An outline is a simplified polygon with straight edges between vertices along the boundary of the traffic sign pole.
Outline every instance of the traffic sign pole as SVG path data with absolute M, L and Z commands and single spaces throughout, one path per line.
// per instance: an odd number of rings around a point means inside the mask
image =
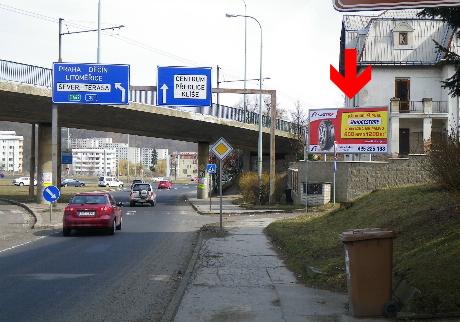
M 223 231 L 222 214 L 223 211 L 222 206 L 222 166 L 223 160 L 219 160 L 219 185 L 220 203 L 220 229 L 222 233 Z
M 43 190 L 43 198 L 50 203 L 50 210 L 49 214 L 50 218 L 50 222 L 51 224 L 52 216 L 52 211 L 53 203 L 57 201 L 60 197 L 60 193 L 59 189 L 55 186 L 52 185 L 47 187 Z
M 209 191 L 208 190 L 210 203 L 210 207 L 209 209 L 211 213 L 212 210 L 212 199 L 211 201 L 212 193 L 212 186 L 211 188 L 212 179 L 211 181 L 212 175 L 209 175 L 208 179 L 208 183 Z

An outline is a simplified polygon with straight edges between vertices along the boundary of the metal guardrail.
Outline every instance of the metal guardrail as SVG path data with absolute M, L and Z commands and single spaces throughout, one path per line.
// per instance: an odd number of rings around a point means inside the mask
M 4 60 L 0 60 L 0 80 L 4 80 L 48 88 L 52 88 L 52 70 L 46 68 Z M 244 109 L 214 104 L 210 107 L 198 108 L 193 112 L 220 118 L 227 119 L 249 124 L 259 124 L 259 113 L 246 111 L 246 115 L 244 115 Z M 154 106 L 156 99 L 156 93 L 153 86 L 131 86 L 130 91 L 130 101 L 133 102 Z M 297 126 L 297 124 L 277 118 L 276 123 L 276 129 L 282 131 L 295 134 L 304 133 L 305 128 Z M 262 117 L 262 123 L 264 127 L 270 127 L 271 123 L 271 118 L 264 115 Z

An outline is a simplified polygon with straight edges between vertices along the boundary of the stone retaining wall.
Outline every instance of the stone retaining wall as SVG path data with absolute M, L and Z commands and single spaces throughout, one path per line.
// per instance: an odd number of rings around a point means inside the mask
M 409 158 L 399 159 L 390 159 L 385 162 L 337 162 L 336 183 L 336 202 L 348 202 L 378 189 L 402 186 L 407 185 L 427 183 L 432 182 L 430 175 L 425 169 L 423 165 L 427 160 L 425 155 L 410 155 Z M 309 161 L 307 181 L 316 183 L 327 182 L 333 182 L 333 162 Z M 306 180 L 305 178 L 307 166 L 305 161 L 291 163 L 289 173 L 288 188 L 292 188 L 292 170 L 298 169 L 298 187 L 297 191 L 292 190 L 292 196 L 295 203 L 302 203 L 300 189 Z

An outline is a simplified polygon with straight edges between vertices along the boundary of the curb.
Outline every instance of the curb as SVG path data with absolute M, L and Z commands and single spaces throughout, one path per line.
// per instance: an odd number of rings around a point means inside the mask
M 32 210 L 27 206 L 24 204 L 13 200 L 0 198 L 0 202 L 1 201 L 15 205 L 20 207 L 24 209 L 32 216 L 33 220 L 33 222 L 30 228 L 33 229 L 34 229 L 36 224 L 38 220 L 36 215 L 33 210 Z
M 161 322 L 173 322 L 187 287 L 192 278 L 192 274 L 193 274 L 202 245 L 202 241 L 203 241 L 201 229 L 198 232 L 198 236 L 194 250 L 182 279 L 177 289 L 169 303 L 162 317 Z
M 231 211 L 223 211 L 223 215 L 257 215 L 261 214 L 280 213 L 291 213 L 292 211 L 281 210 L 271 209 L 251 210 L 241 209 L 243 210 Z M 191 205 L 191 206 L 198 214 L 203 215 L 219 215 L 220 213 L 219 211 L 213 212 L 212 210 L 211 212 L 207 211 L 202 211 L 192 202 L 191 202 L 187 196 L 185 196 L 187 203 Z

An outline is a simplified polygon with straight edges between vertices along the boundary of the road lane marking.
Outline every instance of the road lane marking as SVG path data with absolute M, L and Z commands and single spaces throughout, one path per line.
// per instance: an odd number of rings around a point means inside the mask
M 35 273 L 37 274 L 32 274 L 14 275 L 17 276 L 22 277 L 39 280 L 46 281 L 65 279 L 73 279 L 85 277 L 90 277 L 96 275 L 94 274 L 81 274 L 61 273 Z
M 149 279 L 151 281 L 161 281 L 166 282 L 170 280 L 171 276 L 169 275 L 151 275 Z
M 7 251 L 12 250 L 19 247 L 24 246 L 31 243 L 44 238 L 48 236 L 41 236 L 36 239 L 26 242 L 16 245 L 10 247 L 2 250 L 0 250 L 0 253 L 6 252 Z

